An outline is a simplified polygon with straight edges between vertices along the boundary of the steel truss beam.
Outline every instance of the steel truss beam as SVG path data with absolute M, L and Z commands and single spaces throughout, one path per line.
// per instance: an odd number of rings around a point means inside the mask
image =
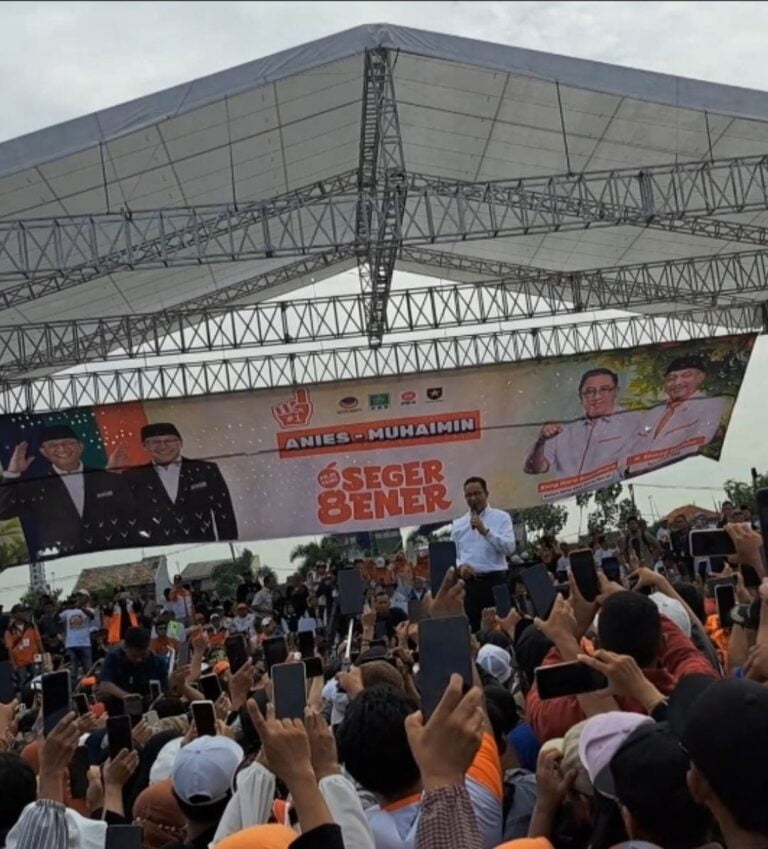
M 141 367 L 111 371 L 58 375 L 35 380 L 9 381 L 0 384 L 0 413 L 47 410 L 144 400 L 178 398 L 219 393 L 425 373 L 623 348 L 758 330 L 762 327 L 761 311 L 750 307 L 733 307 L 709 311 L 694 311 L 667 316 L 645 316 L 569 324 L 543 328 L 387 344 L 377 348 L 361 347 L 323 351 L 292 352 L 260 357 Z
M 193 207 L 49 218 L 0 221 L 0 282 L 13 283 L 0 292 L 0 303 L 8 308 L 121 269 L 185 266 L 279 256 L 298 256 L 350 247 L 360 250 L 357 218 L 361 203 L 371 208 L 370 234 L 378 234 L 383 226 L 384 192 L 358 188 L 356 171 L 286 195 L 241 206 Z M 404 245 L 421 245 L 629 224 L 646 226 L 660 220 L 666 229 L 689 226 L 698 232 L 722 238 L 759 238 L 748 226 L 704 221 L 677 225 L 679 220 L 768 209 L 768 157 L 761 156 L 618 170 L 481 184 L 444 181 L 416 174 L 408 174 L 408 196 L 402 213 L 401 240 Z
M 230 288 L 236 291 L 211 293 L 190 303 L 186 308 L 153 313 L 0 327 L 0 376 L 10 379 L 41 367 L 75 365 L 86 361 L 183 355 L 193 353 L 364 337 L 368 331 L 368 297 L 364 294 L 261 303 L 251 306 L 223 306 L 236 297 L 242 297 L 318 269 L 325 272 L 337 262 L 324 257 L 322 266 L 314 257 Z M 666 312 L 708 304 L 715 307 L 765 296 L 765 282 L 768 277 L 768 251 L 604 268 L 569 274 L 474 260 L 476 272 L 494 270 L 498 275 L 494 280 L 393 291 L 389 296 L 386 322 L 390 333 L 410 333 L 604 310 L 634 310 L 667 301 Z M 453 256 L 431 251 L 406 249 L 404 260 L 425 264 L 439 263 Z
M 357 222 L 357 238 L 360 257 L 358 265 L 362 292 L 368 298 L 366 326 L 369 343 L 374 346 L 381 344 L 386 327 L 387 304 L 398 251 L 407 191 L 404 154 L 392 70 L 391 53 L 383 47 L 366 51 L 360 146 L 359 187 L 361 193 L 358 201 Z M 376 214 L 378 225 L 374 230 L 374 210 L 370 200 L 381 197 Z

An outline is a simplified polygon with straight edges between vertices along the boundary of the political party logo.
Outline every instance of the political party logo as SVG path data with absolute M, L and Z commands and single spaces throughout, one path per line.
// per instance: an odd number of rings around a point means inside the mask
M 371 410 L 387 410 L 390 406 L 390 397 L 389 393 L 378 393 L 369 395 L 369 406 Z
M 427 399 L 430 401 L 437 401 L 442 400 L 443 396 L 443 387 L 430 387 L 432 388 L 427 388 L 426 393 Z
M 299 427 L 307 425 L 312 418 L 313 406 L 308 389 L 298 388 L 294 390 L 292 398 L 288 401 L 277 404 L 271 407 L 273 416 L 282 429 Z
M 405 391 L 400 394 L 400 402 L 401 406 L 412 405 L 416 404 L 417 398 L 417 392 L 410 390 L 409 391 Z
M 346 396 L 339 401 L 339 412 L 354 412 L 359 410 L 360 408 L 359 400 L 353 396 Z

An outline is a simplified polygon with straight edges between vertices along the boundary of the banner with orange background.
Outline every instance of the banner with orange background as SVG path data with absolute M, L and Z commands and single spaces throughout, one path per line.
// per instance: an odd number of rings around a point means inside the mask
M 563 498 L 621 481 L 700 452 L 717 459 L 755 338 L 748 335 L 433 374 L 100 407 L 0 418 L 0 460 L 6 473 L 0 485 L 0 522 L 17 524 L 27 551 L 0 555 L 3 565 L 25 561 L 28 555 L 51 557 L 105 548 L 225 539 L 253 540 L 335 532 L 355 532 L 452 520 L 465 510 L 461 484 L 470 475 L 486 478 L 493 506 L 514 509 Z M 70 478 L 57 472 L 40 435 L 68 437 L 70 429 L 86 485 L 86 498 L 72 513 Z M 59 514 L 81 524 L 78 535 L 57 531 L 52 522 Z M 167 453 L 153 454 L 153 438 Z

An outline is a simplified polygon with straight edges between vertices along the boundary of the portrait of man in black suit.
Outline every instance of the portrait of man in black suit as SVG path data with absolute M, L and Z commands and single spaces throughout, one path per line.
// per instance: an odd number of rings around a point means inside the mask
M 216 462 L 182 457 L 183 440 L 176 426 L 170 423 L 156 423 L 144 426 L 141 431 L 142 444 L 151 457 L 149 464 L 126 469 L 122 476 L 130 486 L 137 509 L 142 532 L 148 534 L 147 545 L 164 544 L 191 540 L 198 541 L 237 540 L 237 524 L 228 487 Z
M 56 554 L 60 556 L 104 549 L 137 546 L 147 543 L 140 533 L 130 488 L 120 477 L 105 470 L 87 467 L 82 462 L 84 443 L 71 427 L 64 425 L 52 425 L 41 429 L 39 454 L 49 463 L 46 473 L 34 475 L 29 471 L 36 458 L 26 441 L 16 444 L 0 484 L 0 519 L 18 517 L 23 520 L 31 550 L 41 556 Z

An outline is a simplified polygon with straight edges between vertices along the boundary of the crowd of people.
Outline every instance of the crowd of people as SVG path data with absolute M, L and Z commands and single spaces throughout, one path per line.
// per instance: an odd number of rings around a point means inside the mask
M 95 605 L 83 590 L 62 602 L 45 596 L 34 611 L 18 604 L 3 618 L 5 658 L 0 665 L 0 699 L 0 787 L 0 846 L 16 849 L 111 848 L 122 826 L 138 825 L 137 840 L 144 849 L 496 849 L 607 849 L 618 846 L 670 849 L 765 849 L 768 838 L 768 591 L 762 537 L 749 514 L 726 503 L 718 525 L 736 553 L 706 557 L 691 554 L 690 529 L 684 521 L 652 531 L 634 516 L 619 537 L 598 534 L 586 548 L 542 539 L 534 562 L 518 557 L 510 515 L 490 506 L 486 481 L 469 477 L 464 488 L 468 511 L 452 524 L 455 564 L 434 587 L 428 561 L 330 564 L 279 585 L 273 576 L 244 576 L 233 598 L 220 598 L 176 577 L 160 599 L 137 597 L 119 587 L 108 605 Z M 421 702 L 428 670 L 419 650 L 425 621 L 459 618 L 472 650 L 471 678 L 447 666 L 442 698 L 431 714 Z M 306 695 L 302 718 L 279 716 L 274 663 L 306 665 Z M 342 615 L 340 570 L 359 571 L 363 614 Z M 46 704 L 52 677 L 68 672 L 73 709 L 52 718 Z M 546 612 L 527 594 L 526 571 L 542 566 L 554 593 Z M 596 593 L 584 593 L 572 564 L 591 551 Z M 715 604 L 716 586 L 732 586 L 734 604 L 726 612 Z M 130 717 L 130 739 L 117 750 L 115 730 L 123 717 Z M 201 704 L 213 702 L 213 727 L 202 727 Z M 496 609 L 499 586 L 508 587 L 509 610 Z M 558 676 L 560 691 L 543 686 L 550 666 Z

